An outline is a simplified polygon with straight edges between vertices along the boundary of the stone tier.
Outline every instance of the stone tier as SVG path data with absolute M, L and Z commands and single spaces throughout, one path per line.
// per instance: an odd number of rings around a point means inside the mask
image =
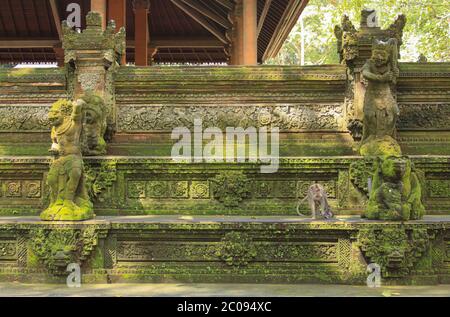
M 296 215 L 297 202 L 304 197 L 308 187 L 315 182 L 323 184 L 326 188 L 331 205 L 336 214 L 361 214 L 367 199 L 367 180 L 372 174 L 372 163 L 359 156 L 327 157 L 299 157 L 281 158 L 278 171 L 271 174 L 261 174 L 261 163 L 204 163 L 174 162 L 171 158 L 157 157 L 127 157 L 109 156 L 84 158 L 86 175 L 97 215 L 144 215 L 167 214 L 192 215 Z M 38 215 L 47 206 L 48 190 L 45 181 L 51 157 L 0 157 L 0 216 L 21 215 Z M 449 214 L 450 206 L 450 156 L 412 156 L 412 161 L 417 170 L 423 189 L 423 199 L 428 214 Z M 308 207 L 301 204 L 300 211 L 307 213 Z M 223 185 L 225 180 L 228 186 Z
M 280 127 L 281 156 L 335 156 L 356 154 L 355 145 L 347 128 L 352 105 L 349 95 L 349 82 L 345 66 L 341 65 L 311 66 L 199 67 L 118 67 L 108 84 L 107 90 L 114 95 L 112 124 L 117 132 L 108 146 L 108 155 L 137 156 L 169 156 L 173 142 L 169 136 L 174 127 L 191 127 L 195 118 L 202 118 L 204 127 L 218 127 L 223 130 L 227 127 Z M 60 98 L 66 98 L 73 95 L 74 84 L 70 72 L 60 69 L 0 69 L 0 155 L 23 155 L 38 156 L 47 154 L 50 125 L 47 119 L 47 113 L 51 104 Z M 397 87 L 397 97 L 401 112 L 398 124 L 399 141 L 406 155 L 450 155 L 450 90 L 450 63 L 400 63 L 400 74 Z
M 159 282 L 314 283 L 333 283 L 364 284 L 367 277 L 366 268 L 368 263 L 378 263 L 381 268 L 383 284 L 433 284 L 450 282 L 450 217 L 426 216 L 424 220 L 401 223 L 362 220 L 358 217 L 342 217 L 329 221 L 317 221 L 296 217 L 158 216 L 141 216 L 137 217 L 99 217 L 94 220 L 79 223 L 61 222 L 48 223 L 40 221 L 37 217 L 0 217 L 0 281 L 43 282 L 65 283 L 68 274 L 65 270 L 68 263 L 80 263 L 83 283 Z

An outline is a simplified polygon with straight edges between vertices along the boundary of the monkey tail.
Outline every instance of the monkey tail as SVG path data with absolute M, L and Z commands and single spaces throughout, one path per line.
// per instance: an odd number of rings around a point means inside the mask
M 297 214 L 300 216 L 307 216 L 303 214 L 301 213 L 300 213 L 299 209 L 301 204 L 305 202 L 308 197 L 309 196 L 304 196 L 306 197 L 302 200 L 301 201 L 299 200 L 297 205 L 296 208 Z

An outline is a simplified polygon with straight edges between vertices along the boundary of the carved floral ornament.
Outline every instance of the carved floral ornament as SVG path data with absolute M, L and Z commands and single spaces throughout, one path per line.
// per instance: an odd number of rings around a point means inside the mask
M 95 91 L 101 80 L 101 75 L 102 74 L 90 72 L 92 73 L 87 73 L 79 74 L 78 79 L 79 82 L 84 92 L 85 91 Z

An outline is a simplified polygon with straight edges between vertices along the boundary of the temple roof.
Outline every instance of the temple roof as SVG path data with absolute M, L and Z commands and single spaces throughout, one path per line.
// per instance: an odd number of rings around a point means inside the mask
M 149 20 L 150 47 L 159 47 L 154 59 L 158 63 L 227 63 L 233 25 L 231 17 L 236 5 L 234 0 L 151 0 Z M 85 17 L 91 6 L 91 0 L 1 0 L 0 5 L 0 63 L 39 63 L 56 62 L 55 47 L 60 47 L 60 24 L 69 14 L 66 10 L 68 4 L 75 3 L 80 4 L 82 29 L 85 25 Z M 260 26 L 258 41 L 258 61 L 263 61 L 276 55 L 309 0 L 258 0 L 258 22 Z M 131 0 L 126 0 L 127 62 L 134 62 L 134 14 Z M 193 6 L 199 5 L 201 17 L 206 22 L 202 24 L 181 8 L 186 2 Z

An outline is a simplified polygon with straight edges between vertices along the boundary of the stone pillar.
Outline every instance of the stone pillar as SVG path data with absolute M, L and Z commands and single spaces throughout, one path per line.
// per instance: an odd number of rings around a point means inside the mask
M 91 0 L 91 11 L 100 13 L 100 14 L 102 17 L 102 23 L 101 25 L 103 30 L 107 29 L 106 28 L 107 6 L 107 0 Z
M 116 28 L 120 29 L 122 27 L 126 27 L 126 0 L 109 0 L 108 3 L 108 20 L 114 20 L 116 24 Z M 126 65 L 126 55 L 125 53 L 122 57 L 121 61 L 121 65 Z
M 149 43 L 148 16 L 150 8 L 150 2 L 147 0 L 132 0 L 133 8 L 135 15 L 135 66 L 148 66 L 148 47 Z
M 244 0 L 243 3 L 243 59 L 242 64 L 247 65 L 257 65 L 257 0 Z
M 96 113 L 101 119 L 102 132 L 100 138 L 107 134 L 106 140 L 113 133 L 115 125 L 115 107 L 113 75 L 119 64 L 119 62 L 124 53 L 126 45 L 125 36 L 125 28 L 122 27 L 117 34 L 114 23 L 108 23 L 106 30 L 102 30 L 102 16 L 97 12 L 89 12 L 86 18 L 86 29 L 79 33 L 75 31 L 66 24 L 63 24 L 62 29 L 63 37 L 62 42 L 65 55 L 65 63 L 70 67 L 67 67 L 68 75 L 68 84 L 71 99 L 75 100 L 88 93 L 102 98 L 105 106 L 101 113 Z M 89 149 L 93 151 L 83 151 L 83 155 L 102 155 L 106 153 L 106 148 L 99 151 L 93 149 Z

